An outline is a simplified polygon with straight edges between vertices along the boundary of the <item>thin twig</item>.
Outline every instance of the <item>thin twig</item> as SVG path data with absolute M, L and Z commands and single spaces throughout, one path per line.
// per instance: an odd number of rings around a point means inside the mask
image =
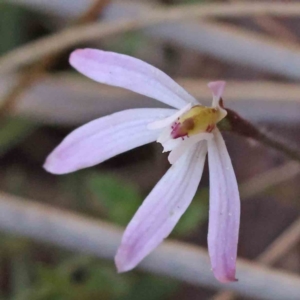
M 29 68 L 29 70 L 23 72 L 20 76 L 17 83 L 10 90 L 3 98 L 1 101 L 0 112 L 0 119 L 5 116 L 12 111 L 22 93 L 27 89 L 33 84 L 34 84 L 37 79 L 41 79 L 45 70 L 52 65 L 52 63 L 56 60 L 56 56 L 49 56 L 43 59 L 40 63 L 36 63 L 35 65 Z
M 229 24 L 224 22 L 208 21 L 203 22 L 197 21 L 187 21 L 189 22 L 173 23 L 168 26 L 164 24 L 159 27 L 154 27 L 150 30 L 146 30 L 148 34 L 153 37 L 194 50 L 229 63 L 243 66 L 247 71 L 247 68 L 256 69 L 294 79 L 300 79 L 300 48 L 298 43 L 288 42 L 283 43 L 279 40 L 268 35 L 248 30 L 239 26 Z
M 54 64 L 58 57 L 59 53 L 49 55 L 43 58 L 21 74 L 18 81 L 14 87 L 6 94 L 1 102 L 0 111 L 0 119 L 6 115 L 12 110 L 15 105 L 21 94 L 33 84 L 36 80 L 40 80 L 43 76 L 46 70 Z M 109 0 L 95 0 L 86 12 L 83 13 L 78 19 L 74 21 L 74 24 L 83 24 L 91 22 L 96 19 L 103 8 L 108 4 Z
M 262 18 L 257 17 L 255 18 L 255 22 L 263 29 L 270 34 L 280 39 L 284 42 L 285 41 L 291 41 L 295 43 L 297 43 L 299 40 L 298 36 L 297 36 L 291 32 L 288 28 L 278 21 L 268 16 L 266 16 Z
M 112 0 L 94 0 L 94 3 L 87 9 L 88 10 L 81 15 L 78 19 L 73 22 L 75 25 L 84 24 L 91 22 L 95 20 L 96 20 L 103 10 L 110 2 Z
M 241 27 L 223 22 L 207 20 L 205 22 L 197 20 L 185 20 L 181 22 L 164 23 L 158 26 L 143 29 L 142 33 L 149 37 L 162 40 L 166 42 L 196 51 L 235 65 L 241 65 L 246 69 L 250 67 L 267 72 L 295 79 L 300 79 L 300 48 L 298 43 L 288 42 L 283 43 L 279 40 L 268 35 L 254 32 Z M 132 14 L 142 16 L 147 12 L 151 14 L 152 9 L 151 5 L 145 3 L 141 3 L 137 6 L 130 2 L 112 2 L 108 10 L 105 11 L 103 16 L 105 20 L 113 19 L 116 14 L 121 10 L 124 16 L 131 17 Z M 254 90 L 249 95 L 255 92 L 255 88 Z
M 77 126 L 92 119 L 125 109 L 148 107 L 164 107 L 161 103 L 131 92 L 99 84 L 76 74 L 63 73 L 45 76 L 24 93 L 12 112 L 17 115 L 25 116 L 44 123 Z M 300 86 L 295 83 L 281 83 L 265 81 L 232 81 L 228 80 L 225 92 L 226 105 L 241 113 L 245 118 L 255 123 L 265 124 L 276 123 L 294 125 L 299 123 L 300 105 Z M 208 80 L 201 78 L 182 78 L 177 80 L 182 86 L 204 105 L 211 105 L 211 95 L 207 85 Z M 8 86 L 14 83 L 16 79 L 12 76 L 0 79 L 0 95 L 5 93 Z M 56 96 L 52 97 L 54 91 Z
M 0 230 L 12 234 L 16 234 L 29 237 L 35 240 L 50 243 L 69 250 L 94 255 L 98 257 L 113 260 L 122 235 L 122 230 L 104 222 L 89 219 L 74 213 L 64 211 L 1 193 L 0 198 Z M 140 268 L 152 273 L 166 275 L 197 286 L 206 286 L 217 289 L 221 289 L 225 286 L 220 283 L 213 277 L 207 252 L 202 248 L 179 242 L 171 241 L 166 241 L 140 264 Z M 252 262 L 247 262 L 243 260 L 238 260 L 238 266 L 239 282 L 227 286 L 244 296 L 261 299 L 280 300 L 296 300 L 300 293 L 300 277 L 286 272 L 266 268 Z
M 257 17 L 256 15 L 253 19 L 255 23 L 268 33 L 282 40 L 283 41 L 291 41 L 295 43 L 297 43 L 299 40 L 298 36 L 294 34 L 284 25 L 275 19 L 269 16 L 266 15 L 264 16 Z M 231 3 L 235 3 L 237 2 L 241 3 L 241 0 L 230 0 Z
M 116 21 L 111 21 L 103 22 L 82 26 L 77 26 L 60 32 L 23 46 L 7 54 L 0 59 L 0 73 L 10 72 L 25 64 L 30 64 L 46 55 L 53 54 L 83 42 L 85 42 L 132 30 L 143 28 L 156 24 L 195 18 L 220 17 L 235 17 L 259 15 L 263 15 L 267 14 L 279 16 L 300 16 L 300 4 L 296 3 L 287 4 L 277 3 L 271 5 L 264 3 L 252 3 L 250 4 L 207 4 L 183 6 L 171 8 L 160 8 L 135 19 Z

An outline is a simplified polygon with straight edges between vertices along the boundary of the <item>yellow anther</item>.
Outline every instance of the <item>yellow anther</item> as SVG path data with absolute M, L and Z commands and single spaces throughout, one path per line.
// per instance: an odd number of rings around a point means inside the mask
M 199 105 L 193 107 L 185 113 L 178 119 L 173 126 L 172 137 L 175 138 L 194 135 L 203 132 L 210 132 L 214 129 L 216 124 L 223 118 L 225 117 L 224 112 L 218 107 L 215 108 L 211 107 L 207 107 Z

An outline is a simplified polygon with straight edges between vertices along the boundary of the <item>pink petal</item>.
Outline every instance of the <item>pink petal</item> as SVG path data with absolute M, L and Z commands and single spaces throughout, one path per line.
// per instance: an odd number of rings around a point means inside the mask
M 210 202 L 209 221 L 208 244 L 209 252 L 213 271 L 215 276 L 219 281 L 224 282 L 235 281 L 237 250 L 240 216 L 240 200 L 236 178 L 228 152 L 222 136 L 218 129 L 213 131 L 214 138 L 208 141 L 208 155 L 210 179 Z
M 156 120 L 167 117 L 176 111 L 172 109 L 157 109 L 130 109 L 97 119 L 86 124 L 77 129 L 67 136 L 62 142 L 48 157 L 44 166 L 47 171 L 54 174 L 63 174 L 71 172 L 98 164 L 114 156 L 145 144 L 155 141 L 158 137 L 158 133 L 147 129 L 148 124 Z
M 178 147 L 180 147 L 180 145 L 183 141 L 180 139 L 175 139 L 171 138 L 162 144 L 163 148 L 163 153 L 165 152 L 169 152 Z M 169 137 L 170 135 L 171 128 L 169 131 Z M 170 161 L 170 160 L 168 161 L 172 164 Z
M 70 63 L 73 67 L 86 76 L 98 82 L 127 89 L 155 99 L 174 107 L 180 109 L 188 103 L 197 103 L 197 101 L 167 75 L 158 69 L 138 59 L 126 55 L 109 52 L 93 49 L 78 49 L 71 54 L 70 59 Z
M 224 81 L 217 81 L 213 82 L 209 82 L 208 85 L 208 86 L 212 92 L 213 96 L 213 104 L 212 106 L 214 107 L 218 106 L 220 98 L 222 98 L 223 93 L 225 88 L 226 82 Z
M 184 153 L 194 145 L 200 141 L 203 140 L 207 140 L 212 138 L 212 134 L 210 133 L 205 133 L 207 132 L 203 133 L 200 133 L 196 135 L 191 135 L 193 136 L 183 139 L 185 140 L 175 139 L 180 141 L 176 147 L 171 151 L 168 157 L 170 164 L 174 164 Z
M 166 128 L 161 131 L 158 137 L 157 142 L 162 144 L 164 143 L 171 138 L 171 126 L 167 126 Z
M 154 188 L 145 200 L 127 227 L 123 236 L 122 241 L 115 258 L 116 265 L 119 272 L 127 271 L 132 269 L 165 239 L 170 233 L 191 202 L 195 194 L 202 175 L 205 158 L 207 151 L 206 142 L 194 147 L 185 153 L 185 154 L 176 164 L 172 166 Z
M 150 130 L 154 130 L 163 128 L 169 126 L 177 120 L 181 115 L 190 110 L 192 106 L 191 104 L 188 104 L 169 117 L 165 118 L 166 119 L 159 120 L 149 124 L 147 127 Z

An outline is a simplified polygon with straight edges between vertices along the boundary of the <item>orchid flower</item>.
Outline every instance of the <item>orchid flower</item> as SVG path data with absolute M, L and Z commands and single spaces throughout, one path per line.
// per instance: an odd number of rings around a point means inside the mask
M 127 227 L 116 255 L 115 262 L 119 273 L 131 270 L 168 236 L 190 204 L 197 190 L 203 171 L 205 159 L 208 151 L 210 190 L 210 199 L 208 245 L 213 274 L 221 282 L 235 281 L 235 275 L 240 212 L 240 201 L 237 183 L 231 161 L 221 134 L 216 125 L 227 113 L 220 103 L 225 85 L 222 81 L 208 83 L 213 96 L 212 107 L 203 106 L 168 76 L 154 67 L 140 60 L 124 55 L 92 49 L 80 49 L 73 52 L 70 57 L 70 64 L 77 70 L 86 76 L 98 82 L 127 89 L 155 99 L 171 106 L 176 109 L 155 108 L 131 109 L 122 111 L 92 121 L 77 129 L 67 136 L 48 157 L 44 166 L 47 171 L 54 174 L 64 174 L 95 165 L 121 153 L 154 141 L 162 144 L 164 151 L 169 151 L 170 168 L 146 198 Z

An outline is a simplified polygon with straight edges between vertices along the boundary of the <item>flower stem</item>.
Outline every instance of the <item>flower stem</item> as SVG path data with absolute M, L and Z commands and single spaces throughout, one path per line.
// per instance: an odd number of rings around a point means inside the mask
M 248 121 L 244 119 L 231 109 L 226 108 L 228 114 L 227 114 L 226 118 L 221 121 L 218 126 L 222 131 L 229 131 L 245 137 L 254 139 L 283 153 L 292 159 L 300 162 L 300 152 L 295 148 L 291 146 L 287 146 L 285 142 L 281 141 L 277 138 L 273 137 L 271 134 L 264 132 L 256 127 Z

